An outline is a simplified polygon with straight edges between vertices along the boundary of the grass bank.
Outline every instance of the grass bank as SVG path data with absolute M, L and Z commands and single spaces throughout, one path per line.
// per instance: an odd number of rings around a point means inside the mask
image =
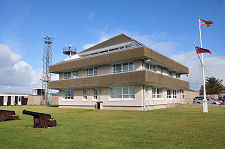
M 100 110 L 89 110 L 63 109 L 54 107 L 36 106 L 11 106 L 9 107 L 0 107 L 0 109 L 11 110 L 15 110 L 20 117 L 20 120 L 0 122 L 0 148 L 5 149 L 22 148 L 20 149 L 43 148 L 49 149 L 52 148 L 56 149 L 59 148 L 99 148 L 117 148 L 122 149 L 127 148 L 131 149 L 136 148 L 140 149 L 144 148 L 148 149 L 153 148 L 196 148 L 200 149 L 211 148 L 225 148 L 225 107 L 209 107 L 209 113 L 202 113 L 202 108 L 198 107 L 182 107 L 156 110 L 152 111 L 122 111 Z M 33 128 L 33 117 L 31 116 L 21 114 L 23 109 L 51 114 L 57 121 L 57 127 L 45 129 L 39 128 Z

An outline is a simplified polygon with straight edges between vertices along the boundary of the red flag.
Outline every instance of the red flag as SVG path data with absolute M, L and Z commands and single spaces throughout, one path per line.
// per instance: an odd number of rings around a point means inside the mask
M 212 23 L 213 25 L 213 21 L 207 21 L 200 19 L 200 25 L 203 26 L 210 27 L 211 25 Z
M 194 47 L 196 48 L 196 52 L 197 54 L 204 53 L 208 53 L 212 54 L 210 50 L 201 48 L 199 47 Z

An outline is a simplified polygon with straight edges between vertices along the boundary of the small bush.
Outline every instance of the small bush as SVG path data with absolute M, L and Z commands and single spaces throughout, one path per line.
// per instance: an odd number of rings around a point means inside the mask
M 58 107 L 60 106 L 56 104 L 50 105 L 52 104 L 48 105 L 48 107 Z

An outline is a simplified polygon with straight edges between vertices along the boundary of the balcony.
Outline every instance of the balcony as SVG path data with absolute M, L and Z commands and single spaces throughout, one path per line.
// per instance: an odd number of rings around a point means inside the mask
M 63 80 L 53 81 L 49 82 L 49 88 L 58 90 L 65 89 L 73 89 L 84 88 L 103 87 L 107 87 L 129 85 L 147 85 L 151 86 L 152 85 L 156 85 L 160 87 L 164 87 L 183 88 L 189 88 L 189 83 L 185 81 L 170 77 L 159 74 L 152 72 L 144 70 L 141 71 L 127 72 L 126 73 L 112 74 L 91 77 L 79 78 L 68 80 Z

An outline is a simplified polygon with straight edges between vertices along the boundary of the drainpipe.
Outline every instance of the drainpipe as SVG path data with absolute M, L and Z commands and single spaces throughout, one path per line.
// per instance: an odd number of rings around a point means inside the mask
M 146 95 L 145 97 L 146 94 L 145 85 L 143 85 L 143 109 L 146 110 Z

